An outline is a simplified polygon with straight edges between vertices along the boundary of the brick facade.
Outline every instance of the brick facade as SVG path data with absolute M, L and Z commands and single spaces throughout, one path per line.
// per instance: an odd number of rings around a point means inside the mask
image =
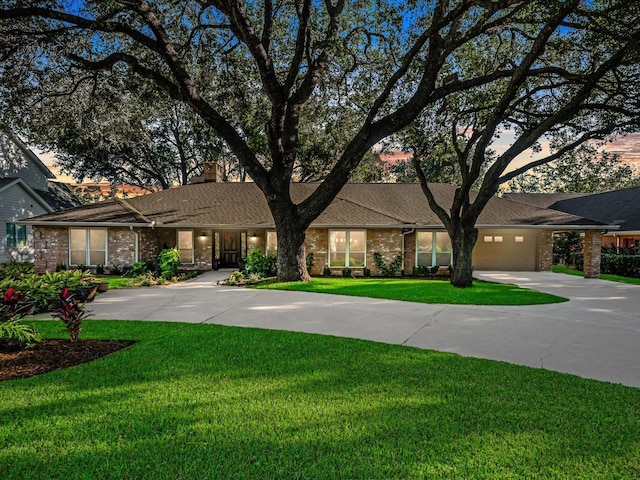
M 108 227 L 108 237 L 106 270 L 116 264 L 119 268 L 132 265 L 136 262 L 136 233 L 138 237 L 138 261 L 152 260 L 157 263 L 158 247 L 158 240 L 155 232 L 148 229 L 131 229 L 127 227 Z M 69 264 L 69 229 L 65 227 L 51 227 L 35 226 L 34 230 L 35 250 L 34 269 L 39 273 L 55 270 L 56 265 L 60 263 Z
M 175 228 L 146 228 L 108 227 L 108 235 L 107 268 L 117 264 L 121 268 L 139 261 L 151 261 L 157 264 L 157 258 L 160 251 L 165 248 L 176 247 L 177 235 Z M 403 274 L 410 275 L 415 264 L 416 231 L 406 231 L 404 237 L 405 248 L 403 253 L 403 231 L 399 228 L 394 229 L 366 229 L 366 265 L 374 276 L 380 273 L 375 266 L 374 253 L 378 252 L 382 254 L 385 262 L 390 263 L 399 255 L 404 254 Z M 58 263 L 69 264 L 69 235 L 67 227 L 48 227 L 38 226 L 34 228 L 35 251 L 35 268 L 37 272 L 53 271 Z M 213 268 L 213 259 L 219 257 L 215 239 L 221 232 L 210 229 L 189 229 L 194 231 L 194 263 L 180 266 L 184 270 L 209 270 Z M 315 276 L 322 275 L 329 258 L 329 228 L 309 228 L 306 233 L 305 248 L 307 253 L 314 253 L 314 259 L 310 274 Z M 600 252 L 601 236 L 599 231 L 593 230 L 585 233 L 585 278 L 598 278 L 600 270 Z M 553 259 L 553 238 L 551 230 L 542 230 L 537 233 L 536 271 L 550 271 Z M 246 246 L 249 251 L 254 248 L 265 249 L 266 230 L 249 230 L 246 234 Z M 341 275 L 342 267 L 332 267 L 332 274 Z M 363 269 L 355 267 L 351 270 L 354 275 L 362 274 Z M 136 237 L 137 241 L 137 260 L 136 257 Z
M 543 272 L 550 271 L 553 264 L 553 232 L 550 230 L 541 230 L 538 235 L 537 270 Z
M 68 228 L 64 227 L 47 227 L 33 226 L 35 254 L 34 257 L 34 268 L 37 273 L 43 273 L 47 271 L 54 271 L 56 264 L 61 263 L 68 264 L 69 258 L 69 237 Z
M 583 269 L 585 278 L 599 278 L 600 274 L 601 258 L 601 246 L 602 238 L 600 230 L 586 230 L 584 238 L 584 265 Z

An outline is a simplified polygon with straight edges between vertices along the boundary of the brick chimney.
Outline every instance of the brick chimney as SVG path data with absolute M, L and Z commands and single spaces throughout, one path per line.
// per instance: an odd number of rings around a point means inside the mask
M 203 162 L 204 174 L 204 182 L 209 183 L 213 182 L 218 183 L 222 182 L 223 175 L 222 172 L 222 167 L 218 164 L 214 162 Z

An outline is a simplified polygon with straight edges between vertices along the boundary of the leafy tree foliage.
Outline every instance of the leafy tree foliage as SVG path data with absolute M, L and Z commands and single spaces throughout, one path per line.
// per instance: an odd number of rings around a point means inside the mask
M 526 173 L 511 180 L 508 184 L 508 191 L 527 193 L 596 193 L 640 186 L 640 178 L 629 164 L 621 163 L 618 156 L 612 155 L 606 152 L 600 154 L 593 145 L 586 144 L 574 151 L 569 152 L 561 158 L 547 164 L 536 167 Z
M 497 72 L 508 65 L 514 67 L 513 75 L 455 93 L 437 102 L 437 108 L 425 110 L 420 118 L 422 141 L 434 145 L 433 151 L 454 152 L 454 163 L 439 155 L 415 156 L 413 162 L 429 205 L 444 223 L 452 240 L 453 254 L 452 282 L 456 287 L 472 286 L 472 250 L 477 238 L 476 222 L 484 207 L 502 184 L 533 168 L 555 161 L 570 162 L 572 158 L 585 160 L 582 153 L 571 153 L 579 146 L 592 139 L 602 139 L 611 133 L 622 134 L 637 128 L 640 109 L 637 78 L 640 29 L 637 20 L 640 7 L 636 2 L 613 1 L 584 3 L 577 1 L 563 2 L 522 2 L 509 11 L 508 21 L 496 28 L 495 35 L 469 44 L 454 55 L 459 70 L 455 75 L 464 77 Z M 445 159 L 444 166 L 455 165 L 458 177 L 456 194 L 451 205 L 441 205 L 435 199 L 429 185 L 432 173 L 442 169 L 438 162 Z M 507 173 L 508 168 L 517 157 L 529 149 L 541 151 L 540 139 L 550 139 L 551 153 Z M 503 152 L 496 152 L 491 146 L 505 129 L 515 132 L 515 141 Z M 409 131 L 403 138 L 405 144 L 412 145 L 417 137 Z

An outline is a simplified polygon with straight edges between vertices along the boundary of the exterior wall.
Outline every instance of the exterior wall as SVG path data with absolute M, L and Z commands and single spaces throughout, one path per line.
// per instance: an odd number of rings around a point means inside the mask
M 0 192 L 0 262 L 12 260 L 20 262 L 30 262 L 34 261 L 34 254 L 35 250 L 33 229 L 29 226 L 26 227 L 27 238 L 25 246 L 8 247 L 6 244 L 6 223 L 13 223 L 18 220 L 28 218 L 47 213 L 49 212 L 20 185 L 13 185 Z
M 157 263 L 157 255 L 154 251 L 157 241 L 152 232 L 146 229 L 131 229 L 127 227 L 108 227 L 107 232 L 107 261 L 105 265 L 107 269 L 115 265 L 119 267 L 130 266 L 137 261 L 143 261 L 150 259 Z M 34 227 L 35 237 L 35 248 L 36 252 L 34 260 L 35 269 L 39 274 L 48 271 L 54 271 L 57 263 L 69 264 L 69 229 L 65 227 Z M 138 256 L 136 259 L 136 232 L 138 236 Z
M 128 228 L 107 228 L 107 260 L 104 268 L 116 265 L 121 269 L 125 266 L 132 266 L 138 259 L 136 256 L 136 238 L 135 233 Z
M 627 249 L 636 250 L 640 249 L 640 232 L 621 232 L 619 233 L 610 233 L 602 235 L 602 247 L 605 248 L 612 249 L 621 253 Z
M 413 271 L 413 267 L 416 266 L 416 231 L 414 231 L 405 235 L 405 248 L 404 269 L 403 271 L 405 275 L 411 275 Z
M 19 177 L 31 188 L 43 190 L 47 190 L 47 173 L 42 166 L 37 164 L 39 161 L 32 152 L 28 153 L 12 140 L 5 134 L 0 131 L 0 177 L 8 178 L 11 177 Z
M 536 271 L 537 265 L 539 231 L 527 229 L 514 230 L 510 229 L 480 229 L 475 247 L 474 247 L 472 260 L 474 269 L 483 270 L 528 271 Z M 516 243 L 516 237 L 522 237 L 522 242 Z M 501 239 L 503 241 L 495 241 Z
M 481 270 L 501 270 L 524 271 L 547 270 L 551 269 L 552 253 L 552 232 L 537 230 L 481 229 L 473 254 L 474 268 Z M 127 227 L 110 228 L 108 230 L 108 266 L 115 264 L 120 266 L 131 265 L 136 261 L 152 261 L 157 264 L 157 257 L 161 249 L 176 247 L 176 228 L 136 229 L 132 231 Z M 35 258 L 36 270 L 40 272 L 55 269 L 55 265 L 60 262 L 68 263 L 69 253 L 69 235 L 67 227 L 36 227 L 35 244 L 37 253 Z M 374 253 L 378 252 L 383 255 L 385 262 L 391 262 L 397 256 L 402 254 L 403 230 L 399 229 L 366 229 L 366 265 L 374 276 L 380 273 L 375 266 Z M 181 265 L 181 269 L 187 270 L 191 269 L 206 270 L 213 268 L 213 259 L 218 257 L 214 247 L 215 231 L 210 229 L 194 229 L 194 264 Z M 328 265 L 329 229 L 312 228 L 307 230 L 305 243 L 306 253 L 314 253 L 314 260 L 310 275 L 322 275 L 324 268 Z M 404 275 L 410 275 L 415 264 L 416 232 L 412 231 L 405 235 L 404 264 Z M 247 237 L 247 250 L 257 248 L 264 251 L 265 246 L 266 230 L 249 230 Z M 334 275 L 341 275 L 341 266 L 330 269 Z M 138 234 L 138 256 L 136 260 L 135 232 Z M 362 268 L 352 268 L 354 275 L 361 274 Z M 515 243 L 515 236 L 523 237 L 523 242 Z M 492 242 L 485 241 L 484 236 L 492 236 Z M 598 243 L 597 267 L 599 273 L 599 247 Z M 496 242 L 494 237 L 502 237 L 502 242 Z M 587 256 L 585 250 L 585 265 L 587 265 Z
M 328 266 L 328 229 L 317 229 L 311 228 L 306 231 L 305 244 L 305 249 L 307 254 L 312 253 L 314 254 L 314 259 L 312 267 L 309 275 L 316 276 L 322 275 L 325 267 Z M 342 269 L 333 269 L 337 271 Z
M 398 255 L 402 255 L 402 233 L 401 229 L 366 229 L 366 253 L 365 266 L 371 270 L 372 275 L 378 275 L 379 272 L 375 266 L 374 257 L 374 253 L 378 252 L 382 254 L 386 262 L 391 262 Z M 310 274 L 313 275 L 322 275 L 324 270 L 328 265 L 329 233 L 329 229 L 316 229 L 311 228 L 306 231 L 305 249 L 307 253 L 314 253 L 314 262 Z M 331 267 L 332 275 L 341 275 L 342 267 Z M 356 267 L 352 267 L 352 274 L 359 275 L 363 268 Z
M 541 230 L 538 234 L 538 248 L 537 271 L 551 271 L 553 263 L 553 232 L 549 230 Z
M 375 265 L 374 257 L 374 253 L 381 253 L 385 263 L 391 263 L 398 255 L 402 255 L 402 229 L 367 229 L 367 238 L 366 265 L 370 269 L 372 275 L 378 275 L 381 273 Z
M 600 274 L 601 252 L 601 233 L 597 230 L 586 230 L 584 238 L 584 267 L 583 269 L 585 278 L 599 278 Z
M 34 264 L 35 271 L 38 273 L 43 273 L 47 271 L 54 271 L 56 264 L 61 263 L 68 264 L 69 256 L 69 235 L 67 227 L 34 227 L 34 245 L 35 249 Z

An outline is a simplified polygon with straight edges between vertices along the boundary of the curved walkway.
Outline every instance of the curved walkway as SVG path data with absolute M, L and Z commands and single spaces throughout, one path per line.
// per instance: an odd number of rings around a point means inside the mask
M 214 281 L 227 276 L 228 272 L 211 272 L 183 284 L 168 287 L 112 290 L 98 297 L 88 308 L 96 319 L 132 319 L 202 323 L 287 330 L 357 338 L 456 353 L 575 374 L 579 376 L 640 387 L 640 286 L 629 285 L 552 273 L 476 272 L 476 278 L 511 283 L 570 298 L 568 303 L 519 307 L 500 306 L 430 305 L 395 301 L 312 293 L 259 290 L 214 285 Z

